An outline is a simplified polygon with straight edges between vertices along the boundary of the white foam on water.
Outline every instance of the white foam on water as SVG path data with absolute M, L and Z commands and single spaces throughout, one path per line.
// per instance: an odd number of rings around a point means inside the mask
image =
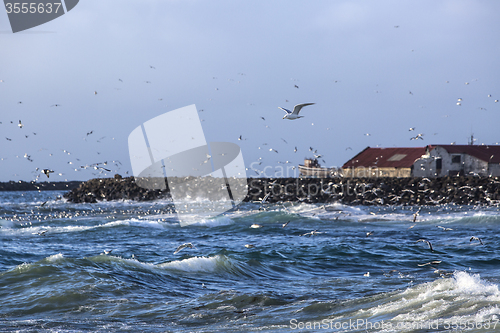
M 500 314 L 500 292 L 498 286 L 481 279 L 479 275 L 461 271 L 454 273 L 453 277 L 442 279 L 408 288 L 404 292 L 390 293 L 386 294 L 386 298 L 368 301 L 368 309 L 360 310 L 354 314 L 355 318 L 387 318 L 395 323 L 422 323 L 434 320 L 457 321 L 477 320 L 481 322 L 497 318 Z
M 0 231 L 1 229 L 5 229 L 9 228 L 10 229 L 14 227 L 14 223 L 15 222 L 11 221 L 0 219 L 0 228 L 1 226 Z
M 202 218 L 193 222 L 188 224 L 190 226 L 195 226 L 214 227 L 230 225 L 236 223 L 232 219 L 224 215 L 220 215 L 212 218 Z
M 217 255 L 212 257 L 194 257 L 186 259 L 175 261 L 159 264 L 156 266 L 158 267 L 175 270 L 186 272 L 214 272 L 220 265 L 224 265 L 230 261 L 228 259 L 220 255 Z
M 44 258 L 44 260 L 50 262 L 54 263 L 59 261 L 64 258 L 64 255 L 61 253 L 57 253 L 59 254 L 52 255 L 48 257 Z
M 92 227 L 93 228 L 105 228 L 121 226 L 132 226 L 146 228 L 151 228 L 162 229 L 165 227 L 163 223 L 159 221 L 155 221 L 139 219 L 128 219 L 124 220 L 119 220 L 108 222 Z

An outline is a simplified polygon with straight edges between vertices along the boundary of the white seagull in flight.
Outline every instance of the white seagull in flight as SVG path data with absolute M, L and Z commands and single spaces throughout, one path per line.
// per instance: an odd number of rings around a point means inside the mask
M 283 119 L 295 120 L 296 119 L 301 118 L 304 116 L 299 116 L 299 113 L 302 108 L 306 106 L 316 104 L 314 103 L 306 103 L 302 104 L 298 104 L 294 106 L 293 112 L 287 109 L 280 107 L 278 107 L 286 112 L 286 113 Z

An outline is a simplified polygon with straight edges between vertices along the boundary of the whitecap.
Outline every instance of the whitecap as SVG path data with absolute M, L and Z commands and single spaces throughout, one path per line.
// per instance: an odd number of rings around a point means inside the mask
M 194 257 L 186 259 L 180 260 L 159 264 L 156 266 L 158 267 L 186 272 L 213 272 L 221 265 L 230 264 L 229 259 L 219 255 L 212 257 Z

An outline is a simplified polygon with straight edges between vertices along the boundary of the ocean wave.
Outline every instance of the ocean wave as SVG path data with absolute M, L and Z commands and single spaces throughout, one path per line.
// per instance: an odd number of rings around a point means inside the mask
M 392 328 L 399 327 L 398 329 L 382 329 L 376 331 L 385 332 L 396 332 L 407 331 L 401 327 L 410 327 L 414 325 L 436 322 L 442 325 L 446 322 L 465 322 L 469 321 L 482 322 L 490 320 L 498 320 L 500 316 L 500 293 L 498 285 L 491 283 L 480 278 L 479 274 L 473 274 L 463 271 L 457 271 L 450 277 L 444 278 L 410 287 L 402 291 L 389 292 L 361 299 L 346 301 L 343 305 L 345 313 L 335 316 L 330 319 L 336 322 L 357 321 L 367 323 L 380 323 L 385 320 Z
M 186 225 L 193 226 L 214 227 L 230 225 L 235 223 L 234 220 L 224 215 L 220 215 L 212 218 L 207 218 L 193 219 L 193 222 L 190 222 Z
M 186 272 L 214 272 L 220 268 L 225 268 L 233 271 L 234 265 L 230 259 L 225 256 L 218 255 L 211 257 L 193 257 L 186 259 L 173 261 L 165 263 L 159 264 L 158 263 L 157 267 L 165 269 Z

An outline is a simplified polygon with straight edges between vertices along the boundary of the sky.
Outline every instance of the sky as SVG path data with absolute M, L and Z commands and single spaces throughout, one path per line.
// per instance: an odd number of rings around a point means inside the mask
M 156 0 L 140 1 L 118 0 L 82 0 L 68 13 L 52 21 L 22 32 L 12 33 L 6 12 L 0 11 L 0 181 L 46 181 L 85 180 L 96 177 L 129 176 L 133 175 L 128 147 L 128 135 L 147 120 L 195 103 L 207 142 L 231 142 L 240 146 L 248 177 L 298 176 L 296 166 L 315 153 L 324 167 L 339 167 L 366 147 L 416 147 L 431 144 L 467 144 L 472 133 L 476 144 L 500 144 L 500 101 L 500 51 L 500 0 L 346 1 L 248 1 Z M 301 110 L 301 119 L 287 121 L 279 107 L 291 109 L 299 103 L 316 103 Z M 41 173 L 42 169 L 54 170 L 49 179 Z M 409 140 L 420 133 L 423 140 Z

